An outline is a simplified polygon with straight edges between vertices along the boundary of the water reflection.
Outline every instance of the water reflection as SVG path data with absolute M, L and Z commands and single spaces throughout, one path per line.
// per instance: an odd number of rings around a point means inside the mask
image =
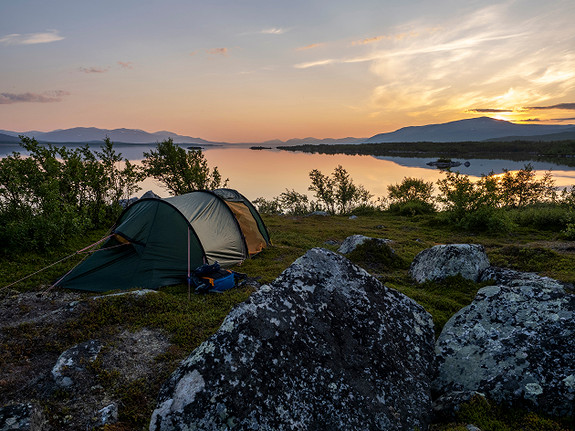
M 308 173 L 317 168 L 325 174 L 330 174 L 336 166 L 341 165 L 347 170 L 356 184 L 361 184 L 375 196 L 387 196 L 387 186 L 401 182 L 404 177 L 413 177 L 435 182 L 445 175 L 439 170 L 425 164 L 434 158 L 377 157 L 362 155 L 337 155 L 315 154 L 274 150 L 251 150 L 245 146 L 231 146 L 227 147 L 206 147 L 203 151 L 210 167 L 217 166 L 223 177 L 229 179 L 229 187 L 235 188 L 252 200 L 258 197 L 273 198 L 287 189 L 293 189 L 301 193 L 309 193 L 307 189 L 310 183 Z M 466 159 L 453 159 L 463 163 L 455 169 L 474 178 L 490 172 L 501 173 L 504 169 L 513 170 L 521 169 L 527 162 L 522 162 L 503 160 L 469 159 L 470 167 L 463 166 Z M 558 187 L 566 187 L 575 184 L 575 168 L 544 162 L 530 162 L 540 175 L 550 169 Z M 141 163 L 145 151 L 155 148 L 155 145 L 115 145 L 116 150 L 135 163 Z M 155 179 L 149 178 L 142 183 L 142 193 L 150 189 L 164 198 L 170 195 Z M 25 152 L 18 146 L 1 146 L 0 157 L 15 151 Z

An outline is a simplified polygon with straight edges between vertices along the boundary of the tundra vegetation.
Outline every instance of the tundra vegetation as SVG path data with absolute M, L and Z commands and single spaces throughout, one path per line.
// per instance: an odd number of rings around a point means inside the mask
M 539 273 L 567 283 L 575 283 L 575 253 L 571 242 L 575 237 L 575 188 L 557 192 L 550 176 L 537 177 L 529 165 L 519 172 L 507 172 L 500 176 L 488 175 L 475 182 L 462 174 L 448 172 L 436 185 L 410 177 L 390 187 L 388 197 L 369 201 L 369 192 L 356 185 L 340 165 L 330 176 L 314 170 L 310 174 L 312 201 L 304 193 L 288 190 L 273 200 L 258 199 L 258 206 L 273 239 L 273 245 L 235 269 L 262 283 L 271 282 L 297 258 L 313 247 L 324 247 L 335 251 L 347 236 L 357 234 L 393 240 L 393 251 L 368 241 L 347 256 L 388 286 L 398 290 L 420 303 L 433 317 L 437 334 L 452 315 L 472 301 L 478 289 L 485 285 L 454 277 L 441 281 L 415 285 L 408 275 L 409 264 L 420 251 L 439 243 L 483 243 L 493 265 Z M 3 287 L 56 261 L 101 238 L 120 210 L 116 200 L 136 192 L 138 180 L 146 174 L 122 160 L 108 140 L 98 153 L 83 148 L 74 151 L 41 146 L 32 140 L 22 142 L 31 156 L 12 155 L 0 161 L 0 231 L 3 247 L 0 256 L 0 298 L 16 297 L 20 293 L 41 291 L 80 260 L 80 254 L 60 263 L 10 288 Z M 157 372 L 129 384 L 97 362 L 92 367 L 99 384 L 119 401 L 119 422 L 105 427 L 110 430 L 137 430 L 147 426 L 160 386 L 185 357 L 215 331 L 234 305 L 247 299 L 253 291 L 252 286 L 233 289 L 220 295 L 195 295 L 187 300 L 187 285 L 164 287 L 155 295 L 111 297 L 102 301 L 87 301 L 81 315 L 75 320 L 56 321 L 7 325 L 0 349 L 0 368 L 7 370 L 31 370 L 21 364 L 36 364 L 50 356 L 55 360 L 62 351 L 77 343 L 104 336 L 113 337 L 126 329 L 155 328 L 167 333 L 173 347 L 156 358 Z M 571 418 L 552 418 L 474 398 L 462 408 L 453 422 L 433 424 L 432 431 L 466 430 L 465 424 L 472 423 L 484 431 L 493 430 L 559 431 L 571 429 Z M 65 428 L 68 413 L 61 400 L 73 397 L 72 393 L 62 390 L 48 397 L 36 394 L 53 429 Z M 0 378 L 0 406 L 12 401 L 8 395 L 18 391 Z M 200 171 L 213 181 L 213 173 L 200 153 L 195 155 Z M 306 215 L 314 210 L 324 210 L 335 215 L 328 217 Z M 40 228 L 54 231 L 50 237 L 38 233 Z M 24 314 L 26 305 L 15 302 L 15 307 Z M 349 220 L 350 213 L 359 217 Z

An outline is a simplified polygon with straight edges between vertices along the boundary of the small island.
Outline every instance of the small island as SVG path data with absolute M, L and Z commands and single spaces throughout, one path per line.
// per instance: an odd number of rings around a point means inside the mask
M 446 169 L 459 166 L 461 165 L 461 162 L 453 161 L 451 159 L 447 158 L 440 158 L 435 161 L 430 162 L 426 163 L 428 166 L 432 166 L 436 167 L 440 169 Z
M 271 150 L 272 148 L 273 147 L 257 146 L 251 146 L 250 149 L 253 150 L 269 150 L 267 149 Z

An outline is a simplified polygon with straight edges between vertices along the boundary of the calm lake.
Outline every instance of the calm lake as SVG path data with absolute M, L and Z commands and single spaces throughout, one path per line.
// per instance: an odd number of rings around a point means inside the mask
M 307 190 L 310 183 L 308 173 L 315 168 L 326 174 L 330 174 L 336 166 L 341 165 L 347 170 L 356 184 L 361 184 L 376 197 L 387 195 L 387 186 L 401 182 L 404 177 L 413 177 L 435 182 L 444 176 L 441 170 L 425 165 L 436 158 L 377 157 L 360 155 L 330 155 L 272 150 L 250 150 L 248 146 L 237 145 L 218 147 L 205 147 L 203 151 L 210 167 L 217 166 L 223 177 L 229 179 L 228 186 L 239 191 L 251 200 L 258 197 L 271 198 L 277 196 L 287 189 L 309 194 Z M 504 169 L 514 171 L 522 168 L 528 161 L 520 162 L 504 160 L 470 159 L 452 159 L 462 162 L 461 166 L 452 169 L 474 177 L 479 177 L 490 172 L 502 173 Z M 575 184 L 575 168 L 547 162 L 531 161 L 534 168 L 540 176 L 550 169 L 558 187 L 569 187 Z M 132 161 L 138 163 L 143 159 L 143 152 L 155 148 L 154 144 L 148 145 L 115 145 L 116 150 Z M 139 195 L 148 190 L 152 190 L 163 198 L 170 195 L 159 183 L 152 179 L 148 179 L 142 183 L 142 190 Z M 1 146 L 0 157 L 20 149 L 16 146 Z M 468 168 L 462 164 L 467 161 L 471 162 Z

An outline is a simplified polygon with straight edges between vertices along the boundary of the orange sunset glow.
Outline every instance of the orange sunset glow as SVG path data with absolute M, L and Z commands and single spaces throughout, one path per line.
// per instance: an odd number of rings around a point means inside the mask
M 368 0 L 356 2 L 215 2 L 149 1 L 144 4 L 106 0 L 93 3 L 33 0 L 24 2 L 8 1 L 0 3 L 0 129 L 19 131 L 46 131 L 76 127 L 121 128 L 141 129 L 150 132 L 165 130 L 213 141 L 248 142 L 307 137 L 368 137 L 407 126 L 438 123 L 482 116 L 533 124 L 566 124 L 575 118 L 575 35 L 572 24 L 575 14 L 575 3 L 566 0 L 547 3 L 528 0 L 493 2 L 408 1 L 403 3 Z

